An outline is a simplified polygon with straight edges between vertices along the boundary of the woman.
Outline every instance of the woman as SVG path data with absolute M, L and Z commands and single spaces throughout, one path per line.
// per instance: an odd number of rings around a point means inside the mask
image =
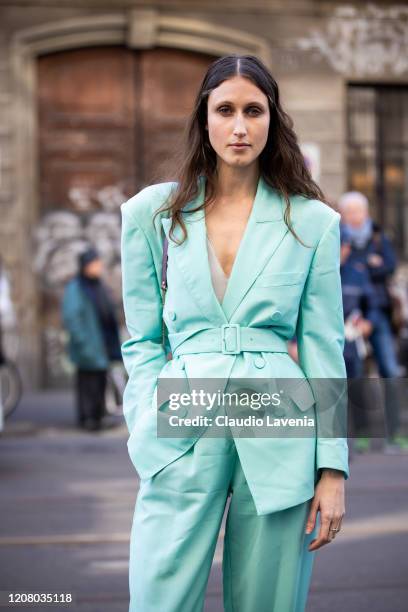
M 101 430 L 105 408 L 105 398 L 107 375 L 110 362 L 121 359 L 119 332 L 114 305 L 108 289 L 102 280 L 103 263 L 96 249 L 90 247 L 78 256 L 79 269 L 78 274 L 65 286 L 62 308 L 63 319 L 65 327 L 69 333 L 69 351 L 71 359 L 76 366 L 77 421 L 78 427 L 93 431 Z
M 149 186 L 123 204 L 122 248 L 124 305 L 130 337 L 121 347 L 129 377 L 124 399 L 125 416 L 130 433 L 127 449 L 141 479 L 133 523 L 130 550 L 130 612 L 195 612 L 202 610 L 207 582 L 227 498 L 231 494 L 224 541 L 223 574 L 225 610 L 238 612 L 299 612 L 305 607 L 315 550 L 332 540 L 340 529 L 344 508 L 344 480 L 348 477 L 347 442 L 344 437 L 305 435 L 296 438 L 246 435 L 216 437 L 210 426 L 192 435 L 170 437 L 165 426 L 174 414 L 158 388 L 158 380 L 170 379 L 170 390 L 195 378 L 224 392 L 234 381 L 260 380 L 290 395 L 285 407 L 299 415 L 315 416 L 322 427 L 319 402 L 311 391 L 311 378 L 346 379 L 343 355 L 344 330 L 339 269 L 339 215 L 323 202 L 323 196 L 306 169 L 291 122 L 280 106 L 278 87 L 268 70 L 255 56 L 226 55 L 213 63 L 204 77 L 188 127 L 186 147 L 177 182 Z M 162 227 L 168 239 L 168 288 L 163 309 L 160 294 L 163 240 Z M 287 341 L 296 333 L 300 366 L 288 356 Z M 161 341 L 162 313 L 173 358 L 168 362 Z M 180 407 L 179 416 L 208 415 L 208 408 Z M 333 418 L 332 408 L 323 407 Z

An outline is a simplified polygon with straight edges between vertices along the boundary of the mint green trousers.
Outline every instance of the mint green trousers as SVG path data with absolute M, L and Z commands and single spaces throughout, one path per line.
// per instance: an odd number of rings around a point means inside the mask
M 226 523 L 222 564 L 224 608 L 226 612 L 303 612 L 305 608 L 315 553 L 307 550 L 309 544 L 316 536 L 319 521 L 311 534 L 305 534 L 305 527 L 311 500 L 278 512 L 258 516 L 239 459 L 233 438 L 213 438 L 202 436 L 190 449 L 151 478 L 141 481 L 136 503 L 131 534 L 129 573 L 130 601 L 129 612 L 202 612 L 208 580 L 227 500 L 231 496 Z

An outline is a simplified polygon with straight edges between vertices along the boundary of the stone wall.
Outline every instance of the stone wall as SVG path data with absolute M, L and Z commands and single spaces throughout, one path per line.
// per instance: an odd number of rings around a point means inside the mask
M 212 50 L 219 55 L 235 49 L 258 53 L 269 65 L 280 84 L 284 103 L 295 122 L 295 128 L 302 143 L 314 144 L 320 153 L 320 184 L 333 203 L 347 185 L 345 110 L 346 82 L 377 80 L 406 83 L 408 78 L 406 39 L 408 8 L 388 3 L 369 5 L 319 1 L 219 0 L 192 1 L 182 0 L 141 1 L 123 0 L 17 0 L 0 4 L 0 235 L 1 253 L 10 272 L 13 297 L 17 307 L 21 341 L 19 359 L 27 388 L 37 386 L 41 378 L 41 351 L 37 321 L 38 295 L 36 280 L 30 264 L 32 256 L 32 228 L 38 213 L 35 107 L 35 56 L 48 50 L 84 44 L 119 43 L 137 46 L 139 37 L 140 46 L 169 45 L 196 51 Z M 93 21 L 92 31 L 86 30 Z

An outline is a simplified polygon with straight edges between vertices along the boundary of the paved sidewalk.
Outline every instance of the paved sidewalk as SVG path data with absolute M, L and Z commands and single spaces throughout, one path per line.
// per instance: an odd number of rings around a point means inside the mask
M 57 392 L 26 397 L 0 437 L 0 461 L 2 496 L 0 511 L 0 590 L 14 590 L 73 593 L 77 603 L 65 609 L 81 612 L 128 612 L 128 543 L 133 511 L 138 489 L 138 480 L 127 454 L 127 431 L 124 425 L 96 434 L 79 432 L 75 429 L 71 395 Z M 321 549 L 317 554 L 307 612 L 360 612 L 366 609 L 372 612 L 406 612 L 408 608 L 408 456 L 386 456 L 377 452 L 352 458 L 350 479 L 347 483 L 347 512 L 341 533 L 334 542 Z M 205 612 L 222 612 L 222 579 L 221 572 L 223 523 L 208 586 Z M 64 607 L 38 607 L 20 609 L 47 610 Z

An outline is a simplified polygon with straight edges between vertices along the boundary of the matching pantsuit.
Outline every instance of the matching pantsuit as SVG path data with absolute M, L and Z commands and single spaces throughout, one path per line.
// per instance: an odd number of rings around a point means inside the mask
M 171 221 L 162 212 L 152 224 L 153 213 L 165 202 L 175 184 L 165 183 L 148 187 L 122 205 L 122 265 L 124 306 L 130 338 L 121 347 L 129 378 L 124 397 L 124 413 L 129 430 L 128 451 L 140 479 L 131 536 L 129 578 L 131 612 L 200 612 L 224 512 L 230 496 L 224 539 L 223 572 L 225 610 L 233 612 L 302 612 L 305 608 L 314 555 L 307 547 L 318 531 L 318 521 L 313 533 L 305 535 L 306 519 L 321 470 L 326 467 L 341 470 L 349 477 L 347 439 L 321 434 L 321 397 L 312 381 L 323 378 L 346 379 L 343 351 L 344 328 L 339 263 L 339 214 L 322 202 L 297 196 L 291 198 L 291 219 L 293 227 L 306 246 L 297 241 L 284 222 L 284 200 L 261 176 L 251 213 L 222 302 L 218 302 L 212 285 L 207 255 L 204 211 L 190 212 L 204 202 L 205 177 L 200 177 L 197 194 L 182 210 L 189 236 L 182 245 L 169 241 L 168 266 L 168 289 L 164 309 L 160 297 L 162 230 L 169 237 Z M 192 379 L 218 380 L 220 391 L 228 390 L 230 381 L 262 379 L 269 381 L 270 388 L 283 390 L 287 408 L 301 416 L 314 417 L 315 426 L 311 435 L 297 438 L 244 436 L 212 437 L 209 428 L 189 437 L 159 437 L 157 424 L 169 419 L 169 404 L 158 392 L 158 383 L 181 379 L 187 386 Z M 162 316 L 166 324 L 172 359 L 168 361 L 160 339 Z M 300 361 L 296 362 L 288 355 L 287 342 L 296 334 Z M 330 407 L 334 417 L 343 419 L 348 406 L 343 400 Z M 189 405 L 180 416 L 193 415 Z M 181 238 L 181 230 L 176 226 L 175 236 Z
M 306 550 L 317 532 L 317 526 L 311 534 L 305 534 L 305 527 L 310 505 L 310 499 L 284 510 L 259 516 L 245 478 L 233 438 L 210 438 L 203 435 L 186 453 L 149 479 L 141 481 L 133 522 L 130 555 L 130 574 L 132 578 L 130 611 L 154 612 L 162 610 L 202 612 L 207 584 L 225 509 L 230 496 L 225 528 L 222 564 L 224 609 L 228 612 L 302 612 L 305 608 L 315 553 Z

